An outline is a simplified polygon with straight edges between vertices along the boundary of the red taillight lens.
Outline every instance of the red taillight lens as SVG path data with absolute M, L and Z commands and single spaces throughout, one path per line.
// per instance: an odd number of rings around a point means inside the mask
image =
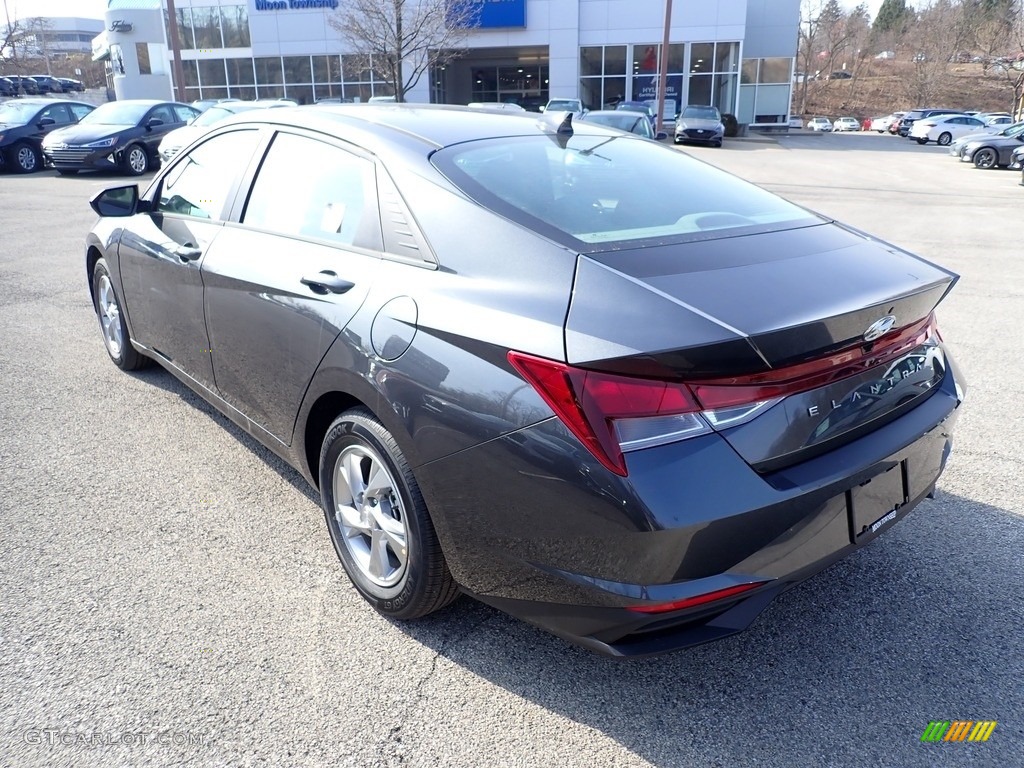
M 694 413 L 700 409 L 685 383 L 640 379 L 578 369 L 562 363 L 510 350 L 507 360 L 529 382 L 567 427 L 606 468 L 621 476 L 626 476 L 627 472 L 622 453 L 621 439 L 614 428 L 616 420 L 628 425 L 635 419 Z
M 664 613 L 694 607 L 705 604 L 726 599 L 754 589 L 767 582 L 760 581 L 748 584 L 737 585 L 696 596 L 671 602 L 648 605 L 629 606 L 628 610 L 640 613 Z

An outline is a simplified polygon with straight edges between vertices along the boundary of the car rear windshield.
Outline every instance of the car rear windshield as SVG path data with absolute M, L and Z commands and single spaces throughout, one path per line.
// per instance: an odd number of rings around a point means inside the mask
M 578 130 L 572 137 L 541 135 L 466 142 L 438 151 L 431 158 L 436 167 L 458 187 L 483 206 L 555 239 L 587 252 L 614 249 L 616 244 L 646 240 L 666 242 L 708 239 L 817 224 L 822 220 L 774 195 L 671 148 L 632 136 L 583 135 Z
M 147 104 L 139 104 L 111 102 L 99 106 L 85 117 L 81 119 L 80 123 L 111 125 L 136 125 L 146 113 L 151 105 Z

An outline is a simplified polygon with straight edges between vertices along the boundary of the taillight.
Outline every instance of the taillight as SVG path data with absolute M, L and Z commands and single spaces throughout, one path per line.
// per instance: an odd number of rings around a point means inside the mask
M 811 361 L 759 373 L 725 378 L 687 381 L 647 379 L 582 369 L 560 362 L 510 350 L 506 358 L 604 467 L 621 476 L 628 475 L 623 453 L 669 443 L 744 424 L 781 401 L 784 397 L 818 388 L 884 364 L 922 344 L 938 332 L 932 316 L 904 328 L 895 330 L 870 344 L 861 344 Z
M 685 383 L 634 378 L 579 369 L 566 364 L 510 350 L 508 361 L 534 388 L 566 426 L 606 468 L 621 476 L 627 475 L 622 451 L 671 442 L 711 431 L 710 425 L 697 415 L 700 408 Z

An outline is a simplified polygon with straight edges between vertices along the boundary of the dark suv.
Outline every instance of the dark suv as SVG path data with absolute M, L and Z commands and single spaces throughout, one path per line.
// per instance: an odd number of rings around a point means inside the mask
M 13 75 L 6 76 L 17 89 L 18 94 L 25 95 L 38 95 L 40 91 L 36 81 L 29 77 Z
M 59 80 L 53 77 L 46 75 L 36 75 L 29 78 L 36 82 L 40 94 L 55 93 L 63 93 L 64 89 Z
M 910 129 L 916 120 L 931 117 L 936 115 L 957 114 L 964 114 L 962 110 L 952 109 L 917 109 L 909 112 L 901 118 L 897 130 L 898 135 L 902 137 L 908 137 Z

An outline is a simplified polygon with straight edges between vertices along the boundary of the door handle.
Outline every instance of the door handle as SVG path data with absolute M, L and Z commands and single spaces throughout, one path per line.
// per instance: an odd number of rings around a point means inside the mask
M 186 243 L 175 248 L 174 251 L 175 255 L 184 262 L 198 260 L 202 255 L 202 250 L 189 243 Z
M 343 294 L 350 290 L 355 285 L 352 282 L 345 280 L 332 271 L 325 270 L 315 275 L 302 277 L 300 281 L 301 283 L 310 287 L 313 292 L 320 294 L 332 293 L 335 294 Z

